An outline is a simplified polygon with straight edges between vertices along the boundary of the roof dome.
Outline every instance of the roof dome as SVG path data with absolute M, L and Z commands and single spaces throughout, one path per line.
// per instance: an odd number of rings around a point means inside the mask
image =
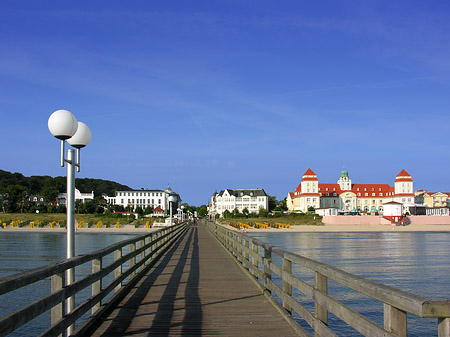
M 347 177 L 348 179 L 348 171 L 344 170 L 342 171 L 341 172 L 340 177 Z
M 169 194 L 173 193 L 172 189 L 171 189 L 169 185 L 165 190 L 165 192 L 167 192 Z

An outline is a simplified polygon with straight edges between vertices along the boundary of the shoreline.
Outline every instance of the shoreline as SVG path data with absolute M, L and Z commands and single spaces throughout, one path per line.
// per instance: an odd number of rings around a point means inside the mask
M 446 224 L 428 225 L 430 224 L 412 224 L 404 226 L 394 226 L 386 224 L 359 224 L 355 225 L 327 224 L 317 226 L 313 225 L 297 225 L 293 226 L 289 229 L 274 229 L 276 228 L 261 229 L 251 228 L 244 231 L 248 233 L 263 232 L 289 233 L 314 232 L 450 232 L 450 225 Z M 100 233 L 123 234 L 141 234 L 154 232 L 162 228 L 135 228 L 134 225 L 125 225 L 121 228 L 76 228 L 76 233 Z M 51 228 L 47 227 L 43 228 L 15 227 L 0 228 L 0 233 L 28 233 L 32 232 L 51 233 L 66 233 L 66 229 L 62 228 Z M 223 227 L 236 231 L 241 231 L 233 227 L 226 225 Z
M 450 232 L 450 225 L 443 224 L 439 225 L 430 225 L 412 224 L 404 226 L 380 225 L 359 224 L 357 225 L 345 225 L 325 224 L 320 226 L 308 225 L 303 225 L 293 226 L 289 229 L 276 229 L 274 228 L 262 229 L 251 228 L 244 231 L 248 233 L 263 232 L 295 233 L 310 232 L 386 232 Z M 225 227 L 232 230 L 241 232 L 241 231 L 233 227 L 227 225 Z

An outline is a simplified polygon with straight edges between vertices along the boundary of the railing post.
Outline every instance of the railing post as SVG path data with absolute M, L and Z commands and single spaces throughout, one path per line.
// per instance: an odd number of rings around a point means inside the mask
M 322 292 L 322 293 L 326 294 L 328 293 L 327 284 L 327 277 L 323 275 L 318 272 L 315 272 L 315 289 Z M 328 321 L 328 313 L 326 307 L 323 306 L 319 304 L 317 300 L 315 300 L 315 317 L 326 325 L 327 325 Z M 318 336 L 317 332 L 316 331 L 316 336 Z
M 269 263 L 271 262 L 271 258 L 272 256 L 271 251 L 265 248 L 264 249 L 264 275 L 265 277 L 264 282 L 264 286 L 271 294 L 271 287 L 269 286 L 269 282 L 266 280 L 270 280 L 272 275 L 271 268 L 270 270 Z
M 100 271 L 101 271 L 102 265 L 102 259 L 100 256 L 100 258 L 92 260 L 92 274 L 96 273 Z M 99 279 L 99 280 L 93 283 L 92 286 L 92 296 L 94 296 L 98 294 L 102 291 L 102 279 Z M 101 306 L 101 301 L 100 301 L 93 306 L 91 311 L 93 315 L 97 310 L 99 310 Z
M 292 273 L 292 265 L 291 261 L 283 257 L 283 266 L 282 264 L 283 271 L 291 275 Z M 285 280 L 283 276 L 282 281 L 283 292 L 291 297 L 292 294 L 292 288 L 291 284 L 286 281 Z M 292 308 L 283 301 L 283 306 L 291 315 L 292 313 Z
M 245 239 L 244 240 L 244 245 L 246 249 L 244 253 L 244 258 L 246 262 L 244 265 L 244 266 L 248 271 L 249 269 L 249 265 L 248 267 L 249 259 L 249 254 L 247 250 L 249 249 L 249 240 Z
M 114 273 L 115 279 L 119 278 L 121 276 L 122 272 L 122 265 L 120 265 L 115 269 Z M 117 249 L 114 254 L 115 261 L 119 260 L 122 256 L 122 249 L 120 248 L 121 249 Z M 115 287 L 115 291 L 116 293 L 121 289 L 122 285 L 121 283 Z
M 258 245 L 257 245 L 254 243 L 252 243 L 252 250 L 254 253 L 252 257 L 252 263 L 253 267 L 252 269 L 252 273 L 254 277 L 258 278 L 258 274 L 257 274 L 256 270 L 258 270 L 258 261 L 255 255 L 259 255 L 259 250 Z
M 448 318 L 438 318 L 438 337 L 450 337 L 450 318 L 446 317 Z
M 145 258 L 145 250 L 143 250 L 140 255 L 140 262 L 144 260 Z M 145 245 L 145 239 L 140 241 L 140 248 L 144 247 Z M 144 264 L 141 265 L 140 270 L 141 271 L 143 270 L 145 266 L 145 261 Z
M 384 304 L 384 327 L 387 331 L 391 332 L 400 337 L 407 337 L 407 313 L 404 311 L 394 307 L 388 304 Z
M 51 277 L 51 293 L 54 293 L 60 290 L 61 290 L 65 283 L 64 272 L 59 273 L 55 274 Z M 52 325 L 59 321 L 64 315 L 65 314 L 64 309 L 64 302 L 60 302 L 60 303 L 54 306 L 51 310 L 51 325 Z
M 136 256 L 135 256 L 130 259 L 129 267 L 130 269 L 134 267 L 136 263 Z M 130 244 L 130 253 L 131 253 L 135 252 L 136 248 L 136 243 L 134 242 Z M 136 273 L 136 271 L 134 271 L 130 274 L 130 278 L 133 279 L 135 277 Z

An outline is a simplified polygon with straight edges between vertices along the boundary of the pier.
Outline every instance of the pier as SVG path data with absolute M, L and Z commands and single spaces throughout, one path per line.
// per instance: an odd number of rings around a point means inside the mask
M 211 221 L 203 221 L 198 225 L 184 223 L 126 240 L 95 252 L 19 274 L 0 279 L 0 296 L 51 277 L 51 290 L 48 295 L 9 315 L 0 319 L 0 336 L 5 336 L 47 311 L 51 311 L 51 324 L 39 335 L 46 336 L 70 335 L 75 336 L 305 336 L 337 336 L 329 319 L 330 313 L 365 336 L 407 336 L 407 315 L 437 318 L 436 332 L 439 337 L 450 336 L 450 301 L 428 299 L 375 283 L 322 263 L 288 252 L 235 231 L 229 230 Z M 380 302 L 383 324 L 373 322 L 329 294 L 329 280 Z M 83 276 L 70 285 L 64 285 L 66 270 L 79 267 L 84 264 L 91 264 L 91 273 Z M 67 313 L 66 302 L 87 289 L 90 293 L 88 298 Z M 312 284 L 296 271 L 299 266 L 314 275 Z M 312 307 L 304 303 L 305 297 L 313 303 Z

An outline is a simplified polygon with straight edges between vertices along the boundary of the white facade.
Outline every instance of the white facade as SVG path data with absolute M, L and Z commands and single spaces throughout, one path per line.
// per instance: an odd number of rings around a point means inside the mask
M 77 189 L 75 189 L 75 201 L 80 200 L 83 202 L 87 201 L 88 200 L 93 200 L 94 198 L 94 194 L 93 190 L 91 193 L 82 193 Z M 58 194 L 57 205 L 65 205 L 67 208 L 67 193 L 60 193 Z
M 169 201 L 168 200 L 169 196 L 174 196 L 176 200 L 172 206 L 173 213 L 176 213 L 177 208 L 181 205 L 181 199 L 178 193 L 171 191 L 173 190 L 169 187 L 164 190 L 138 190 L 116 191 L 114 197 L 106 197 L 107 202 L 111 205 L 121 205 L 126 209 L 131 207 L 132 211 L 139 207 L 143 209 L 147 207 L 154 207 L 152 208 L 160 207 L 164 212 L 170 211 Z
M 241 214 L 244 209 L 246 209 L 251 213 L 258 213 L 261 208 L 268 210 L 269 201 L 269 197 L 263 189 L 243 189 L 235 190 L 227 189 L 218 193 L 214 193 L 211 199 L 211 203 L 209 211 L 209 214 L 213 215 L 218 214 L 222 215 L 227 210 L 232 213 L 236 208 Z

